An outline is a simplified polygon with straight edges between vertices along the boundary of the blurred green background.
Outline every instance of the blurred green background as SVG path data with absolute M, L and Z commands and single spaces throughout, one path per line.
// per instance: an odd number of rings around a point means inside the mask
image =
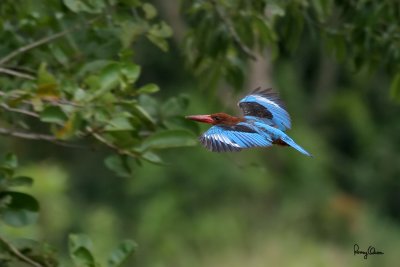
M 161 91 L 153 96 L 161 103 L 169 97 L 184 94 L 189 100 L 189 106 L 181 115 L 223 112 L 240 115 L 235 102 L 257 86 L 273 88 L 280 93 L 292 118 L 293 128 L 288 133 L 295 141 L 313 154 L 314 158 L 305 157 L 293 149 L 282 147 L 246 150 L 239 153 L 210 153 L 200 146 L 164 150 L 160 153 L 166 164 L 158 165 L 146 162 L 134 165 L 131 177 L 120 177 L 105 167 L 103 162 L 109 151 L 105 148 L 91 150 L 62 147 L 53 144 L 2 137 L 0 141 L 1 151 L 14 151 L 20 158 L 19 174 L 33 177 L 35 182 L 32 188 L 22 190 L 35 196 L 42 204 L 38 224 L 29 227 L 17 228 L 0 224 L 0 232 L 10 238 L 31 238 L 47 242 L 57 248 L 67 267 L 67 238 L 70 233 L 86 233 L 94 242 L 94 253 L 99 261 L 105 261 L 105 255 L 123 239 L 133 239 L 138 245 L 137 250 L 126 266 L 231 266 L 397 266 L 400 237 L 400 108 L 395 99 L 390 98 L 389 89 L 395 68 L 390 73 L 383 63 L 373 68 L 363 67 L 356 68 L 346 59 L 352 57 L 351 43 L 347 43 L 347 55 L 338 60 L 321 37 L 305 26 L 294 51 L 285 47 L 287 39 L 277 40 L 275 44 L 280 53 L 274 56 L 270 46 L 256 54 L 259 61 L 249 61 L 243 65 L 243 86 L 236 87 L 219 80 L 216 87 L 205 83 L 202 76 L 196 76 L 186 61 L 188 51 L 182 52 L 182 36 L 192 20 L 176 17 L 179 12 L 179 1 L 153 1 L 160 15 L 176 32 L 170 42 L 170 50 L 165 53 L 145 42 L 138 43 L 134 49 L 135 62 L 142 67 L 141 84 L 152 82 L 160 86 Z M 352 252 L 355 243 L 364 251 L 371 245 L 385 255 L 371 255 L 366 259 Z M 278 34 L 292 22 L 283 18 L 277 25 Z M 208 125 L 200 125 L 196 135 L 207 129 Z M 371 4 L 367 8 L 378 8 Z M 374 54 L 364 54 L 366 58 Z

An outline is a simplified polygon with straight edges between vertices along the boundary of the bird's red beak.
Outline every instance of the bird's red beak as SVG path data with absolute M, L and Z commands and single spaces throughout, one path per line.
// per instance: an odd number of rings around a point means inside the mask
M 184 118 L 189 119 L 195 121 L 211 124 L 214 122 L 214 121 L 210 115 L 190 115 L 192 116 L 187 116 Z

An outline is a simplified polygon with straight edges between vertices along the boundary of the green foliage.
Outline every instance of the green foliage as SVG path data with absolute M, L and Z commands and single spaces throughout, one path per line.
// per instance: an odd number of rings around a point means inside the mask
M 137 246 L 135 242 L 128 240 L 123 241 L 120 245 L 111 252 L 109 256 L 106 264 L 101 264 L 96 261 L 93 252 L 93 246 L 92 242 L 88 236 L 82 234 L 78 235 L 74 234 L 69 236 L 69 252 L 75 267 L 100 267 L 104 266 L 111 267 L 118 267 L 122 266 L 125 260 L 134 253 Z
M 28 194 L 20 192 L 10 191 L 10 188 L 25 186 L 31 186 L 33 183 L 33 179 L 25 176 L 15 176 L 18 165 L 17 157 L 13 154 L 7 154 L 0 164 L 0 228 L 3 223 L 15 227 L 20 227 L 32 224 L 36 222 L 38 217 L 39 207 L 38 201 L 32 196 Z M 123 241 L 118 247 L 111 252 L 106 264 L 100 264 L 95 258 L 93 251 L 93 245 L 88 236 L 82 234 L 78 235 L 72 234 L 69 238 L 69 253 L 75 267 L 99 267 L 103 266 L 116 267 L 122 266 L 125 260 L 134 253 L 136 246 L 135 242 L 128 240 Z M 15 259 L 21 260 L 21 256 L 34 263 L 49 267 L 58 266 L 57 256 L 53 248 L 46 244 L 31 240 L 23 239 L 10 243 L 0 236 L 0 260 L 1 266 L 9 266 L 8 263 L 12 263 Z M 17 251 L 18 255 L 14 252 Z
M 108 267 L 117 267 L 122 266 L 122 265 L 126 260 L 129 256 L 135 252 L 137 246 L 135 242 L 128 240 L 124 240 L 110 255 L 108 261 Z
M 113 150 L 114 154 L 105 161 L 107 166 L 118 174 L 132 176 L 131 171 L 122 173 L 126 161 L 132 164 L 144 160 L 162 164 L 161 158 L 151 150 L 162 146 L 147 146 L 141 150 L 145 141 L 150 138 L 157 139 L 167 147 L 194 145 L 186 136 L 180 135 L 182 140 L 167 138 L 161 141 L 160 134 L 177 131 L 159 113 L 148 114 L 147 110 L 153 107 L 143 106 L 138 97 L 145 96 L 152 101 L 154 107 L 159 106 L 158 101 L 149 95 L 159 91 L 159 86 L 153 83 L 141 83 L 141 67 L 134 62 L 133 45 L 145 38 L 165 52 L 169 47 L 167 39 L 173 34 L 171 28 L 157 17 L 158 12 L 152 4 L 140 1 L 104 1 L 66 0 L 62 1 L 50 0 L 36 5 L 26 1 L 18 2 L 6 1 L 0 5 L 0 37 L 8 40 L 0 45 L 0 72 L 9 76 L 0 76 L 1 87 L 0 98 L 1 108 L 6 112 L 1 112 L 2 131 L 11 136 L 37 140 L 44 140 L 59 144 L 66 145 L 86 139 Z M 9 153 L 0 165 L 0 214 L 1 224 L 7 224 L 13 227 L 21 227 L 37 222 L 39 208 L 38 200 L 26 193 L 13 191 L 13 187 L 32 186 L 33 178 L 15 175 L 18 163 L 15 155 Z M 70 256 L 76 266 L 119 266 L 134 252 L 135 244 L 131 241 L 124 241 L 110 256 L 107 265 L 98 264 L 87 237 L 72 235 L 70 239 Z M 26 257 L 44 266 L 58 266 L 57 255 L 39 249 L 40 243 L 20 245 L 3 241 L 5 249 L 0 254 L 0 265 L 11 263 L 20 257 L 13 252 L 12 246 Z M 170 116 L 179 115 L 172 112 Z M 15 16 L 22 18 L 16 21 Z
M 59 263 L 56 257 L 56 251 L 46 243 L 41 243 L 33 240 L 27 239 L 20 239 L 10 243 L 6 243 L 6 240 L 0 240 L 0 248 L 4 247 L 4 249 L 0 251 L 0 261 L 4 267 L 13 266 L 13 262 L 17 262 L 15 258 L 17 256 L 13 253 L 10 253 L 10 246 L 17 250 L 21 253 L 18 257 L 25 257 L 24 260 L 22 258 L 18 258 L 20 263 L 21 261 L 30 261 L 31 266 L 33 264 L 31 263 L 45 267 L 50 267 L 59 266 Z M 5 262 L 1 262 L 2 259 Z
M 11 191 L 16 187 L 31 186 L 33 183 L 33 179 L 29 177 L 15 175 L 18 165 L 18 160 L 16 155 L 9 153 L 4 157 L 0 163 L 0 225 L 5 224 L 14 227 L 21 227 L 33 224 L 37 221 L 39 209 L 38 201 L 32 196 L 23 192 Z M 4 257 L 5 262 L 12 261 L 12 256 L 16 256 L 1 236 L 0 245 L 4 247 L 0 252 L 0 264 Z M 24 248 L 24 254 L 32 254 L 30 249 Z M 44 252 L 38 255 L 46 255 Z
M 36 199 L 30 195 L 24 193 L 12 191 L 11 190 L 16 187 L 27 186 L 31 186 L 33 182 L 32 178 L 21 176 L 15 176 L 15 172 L 18 165 L 17 157 L 13 154 L 7 154 L 0 164 L 0 219 L 5 223 L 12 226 L 17 227 L 25 226 L 36 222 L 38 217 L 39 205 Z
M 3 0 L 0 6 L 0 111 L 1 133 L 10 137 L 49 141 L 57 145 L 79 145 L 90 149 L 53 149 L 40 144 L 12 143 L 43 175 L 54 162 L 38 164 L 46 154 L 68 166 L 69 181 L 62 183 L 63 190 L 54 191 L 52 186 L 43 186 L 34 194 L 40 201 L 40 224 L 35 224 L 39 215 L 39 203 L 25 188 L 33 184 L 32 178 L 18 175 L 16 155 L 8 154 L 0 165 L 0 266 L 15 266 L 21 260 L 13 251 L 13 247 L 24 256 L 44 266 L 129 266 L 129 257 L 137 250 L 134 241 L 123 241 L 116 249 L 108 247 L 117 239 L 132 236 L 142 245 L 141 255 L 134 260 L 141 265 L 206 266 L 267 264 L 278 266 L 293 265 L 318 265 L 334 251 L 337 258 L 347 262 L 351 253 L 347 248 L 355 241 L 368 245 L 373 239 L 379 249 L 385 244 L 391 244 L 382 261 L 393 266 L 395 252 L 388 251 L 398 247 L 398 224 L 382 223 L 383 218 L 398 218 L 399 169 L 397 136 L 399 129 L 397 110 L 379 90 L 391 78 L 390 95 L 396 101 L 400 99 L 398 5 L 391 0 L 377 1 L 290 0 L 286 1 L 268 0 L 184 0 L 181 11 L 187 27 L 182 54 L 178 45 L 169 51 L 169 40 L 174 30 L 159 17 L 172 10 L 157 10 L 156 5 L 140 0 L 77 0 L 19 1 Z M 247 81 L 249 60 L 263 56 L 266 49 L 273 59 L 274 82 L 282 93 L 296 125 L 291 134 L 317 156 L 310 162 L 285 149 L 254 150 L 232 155 L 211 154 L 199 149 L 172 151 L 167 149 L 197 145 L 194 133 L 199 133 L 199 126 L 183 118 L 191 98 L 190 113 L 217 109 L 210 97 L 194 93 L 192 76 L 179 66 L 181 54 L 193 73 L 201 78 L 195 84 L 213 91 L 223 79 L 239 90 Z M 70 234 L 68 256 L 42 241 L 22 240 L 17 237 L 38 236 L 61 248 L 65 247 L 65 239 L 71 230 L 89 232 L 93 241 L 86 235 Z M 118 176 L 131 179 L 110 179 L 110 173 L 99 165 L 103 158 L 105 166 Z M 329 61 L 326 51 L 335 57 L 342 65 Z M 374 81 L 370 75 L 376 69 L 380 76 Z M 54 210 L 64 212 L 54 221 Z M 184 89 L 188 95 L 178 95 Z M 160 155 L 169 160 L 166 165 Z
M 152 94 L 159 91 L 159 86 L 153 83 L 140 85 L 141 67 L 133 62 L 132 45 L 138 41 L 140 37 L 145 37 L 164 51 L 168 50 L 167 38 L 171 36 L 172 30 L 166 23 L 158 19 L 155 7 L 149 3 L 137 1 L 101 1 L 66 0 L 60 5 L 59 1 L 50 1 L 45 5 L 39 5 L 38 9 L 30 5 L 20 11 L 20 15 L 31 12 L 37 12 L 30 19 L 31 27 L 23 23 L 13 24 L 7 11 L 13 9 L 17 3 L 7 2 L 1 8 L 3 30 L 0 34 L 2 38 L 11 39 L 0 49 L 9 55 L 0 60 L 0 67 L 16 70 L 16 77 L 2 77 L 3 88 L 0 97 L 3 108 L 10 112 L 1 114 L 1 118 L 7 121 L 13 136 L 26 136 L 30 139 L 41 139 L 57 143 L 72 143 L 88 137 L 120 154 L 140 160 L 149 158 L 149 154 L 143 155 L 138 149 L 145 138 L 158 133 L 159 129 L 165 131 L 170 125 L 158 114 L 149 114 L 138 100 L 138 96 Z M 10 32 L 22 32 L 29 29 L 29 38 L 23 35 L 17 35 L 12 38 L 7 38 Z M 24 53 L 18 50 L 19 46 L 28 47 L 29 57 L 25 60 Z M 31 133 L 38 128 L 35 118 L 42 122 L 41 133 Z M 43 33 L 39 27 L 40 23 L 46 23 L 47 33 Z M 75 20 L 77 15 L 85 18 L 86 22 Z M 30 75 L 28 70 L 36 70 L 36 77 Z M 187 140 L 182 140 L 184 145 L 188 145 Z
M 75 266 L 89 267 L 93 267 L 100 266 L 97 262 L 96 264 L 92 251 L 93 249 L 93 245 L 92 242 L 87 235 L 70 235 L 69 238 L 69 252 Z
M 148 138 L 144 141 L 142 145 L 141 150 L 149 150 L 158 149 L 171 148 L 183 146 L 194 146 L 197 142 L 195 136 L 191 133 L 187 131 L 183 130 L 170 130 L 168 131 L 163 131 L 156 134 Z
M 104 161 L 107 168 L 115 172 L 119 176 L 128 178 L 132 176 L 133 166 L 132 167 L 133 163 L 132 161 L 129 157 L 122 155 L 117 155 L 113 154 L 109 156 Z
M 1 192 L 0 197 L 3 207 L 1 211 L 1 217 L 4 222 L 5 223 L 15 227 L 19 227 L 28 225 L 36 222 L 39 208 L 38 202 L 31 196 L 27 194 L 18 192 L 14 192 L 4 191 L 6 192 Z
M 393 79 L 390 88 L 390 93 L 391 97 L 399 102 L 400 100 L 400 73 L 397 73 Z
M 339 60 L 350 64 L 354 70 L 366 69 L 377 70 L 383 66 L 393 77 L 399 68 L 400 56 L 400 45 L 398 3 L 390 0 L 375 2 L 361 0 L 338 3 L 331 0 L 312 0 L 268 1 L 264 0 L 252 1 L 240 0 L 236 1 L 218 0 L 207 1 L 191 0 L 185 0 L 183 4 L 186 18 L 191 27 L 185 39 L 185 49 L 187 57 L 187 61 L 196 74 L 201 78 L 205 87 L 214 88 L 220 80 L 224 79 L 237 89 L 242 88 L 245 80 L 245 68 L 249 59 L 256 59 L 256 55 L 253 51 L 259 51 L 262 57 L 264 50 L 268 48 L 275 60 L 281 53 L 294 52 L 302 38 L 310 33 L 312 37 L 324 39 L 326 49 Z

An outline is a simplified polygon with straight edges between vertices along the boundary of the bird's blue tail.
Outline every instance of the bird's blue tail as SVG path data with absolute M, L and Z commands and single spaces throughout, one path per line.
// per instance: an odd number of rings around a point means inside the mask
M 298 151 L 303 154 L 308 156 L 313 157 L 312 155 L 303 148 L 293 141 L 289 136 L 285 135 L 286 136 L 281 137 L 281 140 L 285 142 L 285 143 Z

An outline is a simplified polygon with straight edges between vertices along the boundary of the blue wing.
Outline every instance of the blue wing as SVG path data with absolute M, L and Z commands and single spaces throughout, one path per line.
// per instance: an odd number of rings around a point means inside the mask
M 275 126 L 279 129 L 283 131 L 291 128 L 291 122 L 290 117 L 288 113 L 285 109 L 283 103 L 276 92 L 274 92 L 271 88 L 267 89 L 263 89 L 257 88 L 251 93 L 239 101 L 238 105 L 242 110 L 246 118 L 247 117 L 255 117 L 264 121 L 271 126 Z
M 301 153 L 312 157 L 312 155 L 299 145 L 285 133 L 282 131 L 274 127 L 272 127 L 263 123 L 258 122 L 254 122 L 254 126 L 259 129 L 261 134 L 266 135 L 272 139 L 273 141 L 273 145 L 276 141 L 280 141 L 289 146 L 297 150 Z
M 204 147 L 211 151 L 215 152 L 240 151 L 241 149 L 253 147 L 266 147 L 272 145 L 272 140 L 265 136 L 260 135 L 251 125 L 244 123 L 240 123 L 233 126 L 219 125 L 213 126 L 200 137 L 200 141 Z

